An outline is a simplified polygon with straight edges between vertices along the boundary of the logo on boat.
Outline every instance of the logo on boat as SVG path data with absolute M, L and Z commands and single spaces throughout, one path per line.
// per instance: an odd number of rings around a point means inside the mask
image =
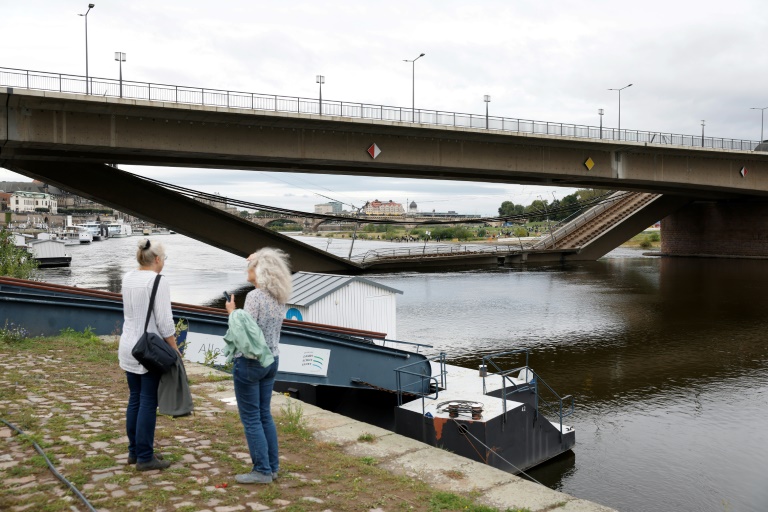
M 323 357 L 317 355 L 313 352 L 305 352 L 303 356 L 301 366 L 312 366 L 320 369 L 324 368 L 324 364 L 325 362 Z
M 303 321 L 303 317 L 301 313 L 298 309 L 294 308 L 289 308 L 286 313 L 286 319 L 292 320 Z

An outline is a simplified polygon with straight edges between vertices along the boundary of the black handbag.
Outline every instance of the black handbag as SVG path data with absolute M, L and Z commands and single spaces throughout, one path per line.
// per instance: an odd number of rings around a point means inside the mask
M 150 372 L 155 373 L 162 374 L 168 371 L 175 363 L 177 356 L 176 351 L 171 348 L 165 340 L 155 333 L 148 333 L 147 329 L 153 308 L 155 298 L 161 275 L 157 274 L 151 294 L 146 320 L 144 332 L 132 350 L 132 354 L 135 359 Z

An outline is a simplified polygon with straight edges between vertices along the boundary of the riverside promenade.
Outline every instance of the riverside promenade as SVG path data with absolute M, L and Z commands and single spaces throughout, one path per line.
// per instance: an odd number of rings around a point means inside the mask
M 167 471 L 138 472 L 127 464 L 127 440 L 124 434 L 124 410 L 128 395 L 124 380 L 115 362 L 116 343 L 95 341 L 106 348 L 108 357 L 115 359 L 105 366 L 96 344 L 73 358 L 64 342 L 42 352 L 9 349 L 0 342 L 0 394 L 0 418 L 24 430 L 28 436 L 19 436 L 0 422 L 0 510 L 89 510 L 48 469 L 42 457 L 36 453 L 28 437 L 40 444 L 59 472 L 79 489 L 97 511 L 129 510 L 234 512 L 239 511 L 334 511 L 455 510 L 459 508 L 436 508 L 435 501 L 450 493 L 468 497 L 473 503 L 469 510 L 593 512 L 608 512 L 613 509 L 560 493 L 496 469 L 364 423 L 275 394 L 272 403 L 281 441 L 281 477 L 270 485 L 244 486 L 234 482 L 234 474 L 249 471 L 249 456 L 236 411 L 231 375 L 192 362 L 186 363 L 195 405 L 195 416 L 183 418 L 158 417 L 156 449 L 174 463 Z

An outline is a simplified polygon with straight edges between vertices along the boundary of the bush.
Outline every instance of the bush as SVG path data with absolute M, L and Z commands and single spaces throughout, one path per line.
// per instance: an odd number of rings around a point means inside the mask
M 32 258 L 26 250 L 15 246 L 13 236 L 8 230 L 2 229 L 0 232 L 0 275 L 24 279 L 28 279 L 31 277 L 38 265 L 37 261 Z
M 486 229 L 482 228 L 480 228 L 477 233 L 477 236 L 483 238 L 481 237 L 486 237 Z
M 513 230 L 513 232 L 514 236 L 519 237 L 528 237 L 529 235 L 529 231 L 525 228 L 520 226 L 516 226 Z
M 651 241 L 649 236 L 646 236 L 640 243 L 640 247 L 646 249 L 651 248 L 652 246 L 652 241 Z
M 8 344 L 21 342 L 28 337 L 29 333 L 23 327 L 15 325 L 14 323 L 9 323 L 7 319 L 4 326 L 0 331 L 0 342 Z

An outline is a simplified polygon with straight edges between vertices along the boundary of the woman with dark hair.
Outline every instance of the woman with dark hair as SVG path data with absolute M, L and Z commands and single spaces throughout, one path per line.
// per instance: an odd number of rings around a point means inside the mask
M 256 287 L 246 295 L 244 310 L 236 310 L 233 295 L 225 306 L 229 314 L 229 329 L 225 341 L 232 344 L 231 350 L 234 356 L 233 376 L 236 399 L 253 466 L 251 473 L 236 475 L 236 482 L 246 484 L 268 484 L 278 477 L 279 464 L 277 431 L 270 410 L 272 393 L 278 366 L 280 333 L 285 311 L 285 304 L 291 294 L 292 280 L 287 254 L 278 249 L 264 248 L 249 256 L 247 260 L 247 280 Z
M 154 454 L 154 441 L 160 374 L 149 372 L 132 356 L 132 350 L 144 332 L 151 294 L 155 280 L 163 269 L 166 257 L 162 244 L 143 238 L 138 244 L 136 256 L 139 267 L 126 273 L 122 282 L 124 317 L 123 330 L 120 339 L 118 356 L 120 366 L 125 372 L 129 390 L 129 398 L 126 414 L 126 431 L 129 442 L 128 464 L 136 464 L 136 470 L 143 471 L 168 468 L 171 463 Z M 169 282 L 161 278 L 159 282 L 151 316 L 146 331 L 160 335 L 176 352 L 175 326 L 172 315 Z

